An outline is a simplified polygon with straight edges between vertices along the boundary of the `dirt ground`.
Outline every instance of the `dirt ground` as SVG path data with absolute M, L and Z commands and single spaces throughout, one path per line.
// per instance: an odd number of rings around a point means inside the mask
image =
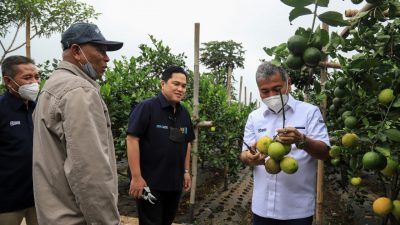
M 180 206 L 174 222 L 180 224 L 207 225 L 228 225 L 232 224 L 239 225 L 251 225 L 251 212 L 252 176 L 250 168 L 246 168 L 240 175 L 239 179 L 236 182 L 229 184 L 228 189 L 224 191 L 223 184 L 223 179 L 221 174 L 205 169 L 200 169 L 196 194 L 196 200 L 193 223 L 190 223 L 189 213 L 189 193 L 183 194 Z M 362 205 L 352 205 L 354 211 L 349 211 L 348 196 L 342 193 L 338 193 L 336 188 L 329 181 L 325 181 L 324 190 L 324 202 L 323 206 L 324 210 L 324 225 L 378 225 L 382 224 L 380 218 L 372 214 L 371 205 L 371 201 L 367 201 Z M 129 181 L 125 176 L 120 176 L 120 191 L 119 208 L 121 215 L 128 217 L 137 217 L 135 202 L 126 194 L 129 187 Z M 136 223 L 124 223 L 131 225 Z M 370 199 L 374 198 L 372 195 Z

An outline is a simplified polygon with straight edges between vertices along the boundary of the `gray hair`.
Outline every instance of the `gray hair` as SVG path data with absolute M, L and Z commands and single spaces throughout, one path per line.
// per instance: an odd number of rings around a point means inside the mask
M 287 81 L 288 79 L 288 75 L 284 68 L 280 67 L 282 66 L 277 66 L 271 63 L 272 62 L 267 62 L 264 62 L 260 65 L 259 66 L 256 73 L 256 80 L 261 79 L 269 79 L 269 78 L 277 73 L 279 73 L 283 81 Z

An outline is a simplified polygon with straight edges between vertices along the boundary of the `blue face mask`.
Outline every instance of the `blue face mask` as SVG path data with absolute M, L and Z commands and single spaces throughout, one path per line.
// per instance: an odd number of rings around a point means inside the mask
M 87 62 L 88 63 L 83 64 L 79 63 L 82 67 L 83 72 L 87 74 L 88 76 L 94 80 L 98 79 L 98 75 L 93 66 L 88 60 L 85 55 L 83 51 L 80 47 L 79 44 L 78 46 L 82 52 L 82 53 L 84 57 Z

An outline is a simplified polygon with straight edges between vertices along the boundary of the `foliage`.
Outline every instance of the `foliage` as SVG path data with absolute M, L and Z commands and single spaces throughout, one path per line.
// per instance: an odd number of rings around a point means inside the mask
M 0 64 L 7 54 L 18 49 L 26 44 L 26 41 L 14 47 L 14 43 L 19 31 L 25 24 L 26 18 L 30 18 L 31 24 L 31 35 L 30 39 L 43 36 L 48 37 L 53 33 L 62 32 L 74 22 L 82 21 L 86 21 L 91 18 L 96 18 L 99 14 L 95 12 L 93 7 L 75 0 L 4 0 L 0 2 L 0 37 L 4 38 L 13 31 L 16 31 L 11 36 L 12 41 L 8 47 L 6 47 L 4 42 L 0 40 L 0 46 L 4 52 L 0 60 Z
M 209 84 L 213 82 L 214 78 L 213 74 L 202 74 L 200 81 L 199 102 L 200 106 L 199 113 L 201 116 L 200 120 L 211 120 L 216 128 L 215 133 L 209 129 L 200 129 L 199 136 L 199 154 L 200 158 L 203 162 L 206 161 L 212 166 L 221 170 L 223 170 L 226 163 L 229 169 L 229 174 L 231 178 L 235 179 L 240 171 L 245 166 L 238 160 L 238 156 L 241 150 L 243 132 L 248 113 L 256 106 L 241 106 L 241 110 L 239 110 L 239 103 L 233 103 L 229 106 L 227 99 L 226 87 L 220 84 L 214 85 Z
M 317 103 L 324 99 L 328 101 L 327 125 L 330 132 L 331 144 L 339 145 L 341 153 L 339 158 L 332 159 L 332 164 L 328 165 L 326 172 L 329 180 L 342 192 L 347 192 L 351 201 L 347 206 L 351 208 L 353 203 L 361 205 L 369 198 L 371 192 L 378 196 L 387 196 L 393 200 L 399 197 L 400 187 L 399 168 L 391 175 L 387 175 L 378 170 L 365 169 L 362 159 L 366 152 L 376 152 L 397 162 L 400 158 L 400 84 L 399 73 L 400 64 L 399 57 L 400 47 L 399 43 L 400 19 L 396 17 L 400 7 L 400 2 L 391 0 L 375 1 L 366 12 L 361 12 L 355 17 L 348 21 L 342 21 L 342 14 L 331 12 L 317 15 L 316 9 L 320 6 L 319 1 L 303 0 L 299 1 L 281 0 L 282 2 L 295 8 L 289 16 L 290 21 L 302 15 L 312 14 L 298 8 L 315 4 L 314 17 L 311 28 L 299 28 L 295 33 L 308 37 L 309 43 L 318 38 L 323 41 L 324 53 L 340 64 L 340 70 L 329 70 L 328 80 L 325 84 L 326 90 L 322 92 L 319 73 L 324 67 L 309 68 L 304 66 L 301 70 L 288 70 L 293 82 L 298 88 L 297 95 L 302 96 L 302 92 L 311 97 L 311 101 Z M 334 32 L 329 35 L 314 28 L 315 18 L 332 26 L 350 24 L 348 35 L 342 36 Z M 274 57 L 273 63 L 285 66 L 284 61 L 289 54 L 285 43 L 264 50 L 267 54 Z M 354 147 L 345 147 L 342 143 L 342 137 L 347 133 L 355 133 L 359 139 Z M 378 96 L 382 90 L 389 88 L 394 91 L 394 100 L 386 104 L 379 101 Z M 348 185 L 351 177 L 359 177 L 371 181 L 356 187 Z M 347 126 L 344 121 L 349 114 L 357 119 L 356 125 L 352 127 Z M 393 215 L 389 214 L 383 218 L 382 224 L 387 224 L 389 220 L 393 224 L 399 223 Z M 339 164 L 335 163 L 339 160 Z
M 126 156 L 126 142 L 125 144 L 127 125 L 132 106 L 141 101 L 147 98 L 157 95 L 160 81 L 157 77 L 148 76 L 151 70 L 149 67 L 140 68 L 135 57 L 128 59 L 124 57 L 122 60 L 114 60 L 114 69 L 106 71 L 104 80 L 100 82 L 101 88 L 100 90 L 104 100 L 109 110 L 117 157 L 120 160 Z
M 183 61 L 187 58 L 184 53 L 182 53 L 175 55 L 171 52 L 170 46 L 165 46 L 162 41 L 157 40 L 153 35 L 149 35 L 151 41 L 153 46 L 149 46 L 145 44 L 138 45 L 140 50 L 141 50 L 140 55 L 137 59 L 137 62 L 140 67 L 147 67 L 151 68 L 149 75 L 160 78 L 163 71 L 169 66 L 174 65 L 183 67 L 187 72 L 189 68 L 186 68 L 185 61 Z

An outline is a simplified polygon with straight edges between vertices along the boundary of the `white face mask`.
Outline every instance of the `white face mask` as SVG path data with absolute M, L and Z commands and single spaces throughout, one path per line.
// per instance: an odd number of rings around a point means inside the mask
M 18 90 L 18 92 L 22 98 L 35 102 L 39 92 L 39 84 L 37 83 L 32 83 L 30 84 L 21 85 Z
M 282 106 L 282 103 L 280 95 L 271 96 L 266 98 L 262 99 L 263 103 L 271 110 L 277 113 L 281 112 L 282 108 L 287 104 L 288 99 L 288 95 L 286 94 L 282 94 L 283 104 Z
M 288 95 L 288 79 L 287 82 L 287 92 L 284 94 L 282 94 L 282 100 L 279 94 L 274 96 L 272 96 L 262 99 L 262 101 L 268 108 L 276 113 L 278 113 L 282 111 L 282 110 L 286 105 L 288 101 L 289 96 Z
M 19 85 L 17 82 L 10 78 L 18 87 L 18 91 L 15 91 L 13 88 L 12 90 L 16 92 L 20 95 L 21 98 L 32 101 L 36 101 L 39 91 L 39 84 L 37 83 L 33 83 L 29 84 Z

